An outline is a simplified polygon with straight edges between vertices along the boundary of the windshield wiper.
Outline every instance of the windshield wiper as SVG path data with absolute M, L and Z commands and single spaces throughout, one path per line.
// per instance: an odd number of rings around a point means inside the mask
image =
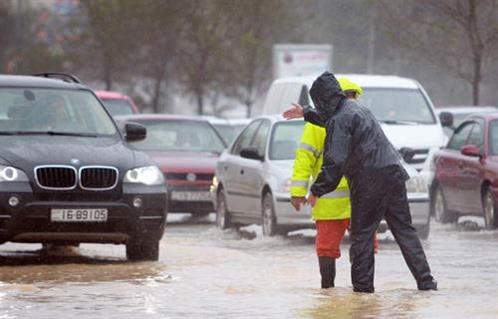
M 407 121 L 389 120 L 379 120 L 379 122 L 392 125 L 418 125 L 421 123 L 417 122 Z
M 64 136 L 68 136 L 89 137 L 95 137 L 99 136 L 97 134 L 87 133 L 66 132 L 52 131 L 0 131 L 0 135 L 43 135 Z

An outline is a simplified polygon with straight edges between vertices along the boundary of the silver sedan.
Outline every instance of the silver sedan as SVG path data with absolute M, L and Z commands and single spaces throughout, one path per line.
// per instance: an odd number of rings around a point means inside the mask
M 266 116 L 254 120 L 243 130 L 232 144 L 220 157 L 216 167 L 215 176 L 211 190 L 211 194 L 217 210 L 217 225 L 223 229 L 233 226 L 253 224 L 262 224 L 264 236 L 272 236 L 280 232 L 304 228 L 313 228 L 314 224 L 311 218 L 310 209 L 306 206 L 298 212 L 290 205 L 290 184 L 296 148 L 299 144 L 305 121 L 299 120 L 286 121 L 279 116 Z M 405 165 L 411 177 L 407 184 L 408 194 L 413 220 L 421 238 L 427 238 L 429 230 L 429 197 L 426 185 L 417 171 Z

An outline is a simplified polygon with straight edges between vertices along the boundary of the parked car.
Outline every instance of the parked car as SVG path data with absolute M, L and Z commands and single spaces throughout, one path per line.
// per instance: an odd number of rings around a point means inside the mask
M 445 106 L 436 108 L 436 112 L 440 117 L 440 114 L 444 112 L 451 113 L 453 118 L 453 127 L 444 127 L 445 134 L 450 138 L 453 133 L 453 128 L 457 127 L 469 116 L 473 114 L 480 114 L 498 112 L 498 107 L 490 106 Z
M 221 136 L 227 145 L 230 145 L 237 136 L 242 130 L 250 121 L 249 119 L 225 119 L 212 116 L 204 116 L 203 118 L 209 121 L 209 122 L 217 131 Z
M 435 178 L 431 188 L 431 207 L 436 220 L 443 223 L 455 222 L 460 215 L 475 215 L 484 217 L 486 228 L 493 229 L 497 227 L 496 208 L 498 196 L 498 112 L 486 114 L 470 116 L 456 129 L 447 146 L 435 154 L 434 160 Z
M 213 200 L 216 204 L 218 226 L 223 229 L 234 225 L 259 224 L 263 225 L 263 235 L 271 236 L 279 232 L 302 228 L 314 227 L 308 206 L 297 213 L 290 203 L 290 184 L 296 148 L 299 144 L 304 124 L 304 120 L 294 120 L 288 121 L 279 116 L 265 116 L 254 120 L 242 131 L 230 148 L 224 151 L 220 158 L 216 167 L 216 173 L 211 190 Z M 429 198 L 428 189 L 423 179 L 417 171 L 411 167 L 404 165 L 412 178 L 407 183 L 408 195 L 413 221 L 420 237 L 427 238 L 429 231 Z M 384 222 L 380 230 L 387 229 Z
M 210 199 L 209 189 L 214 175 L 215 166 L 219 156 L 226 146 L 223 140 L 213 127 L 207 120 L 193 117 L 169 115 L 150 114 L 118 117 L 119 121 L 139 123 L 147 127 L 147 136 L 144 140 L 129 143 L 133 148 L 147 153 L 153 158 L 164 174 L 168 191 L 168 213 L 190 213 L 196 215 L 204 215 L 214 211 L 213 205 Z
M 126 244 L 126 253 L 129 260 L 157 260 L 159 255 L 159 243 L 164 231 L 166 220 L 166 191 L 162 174 L 150 158 L 143 152 L 131 150 L 125 142 L 142 140 L 146 134 L 145 128 L 137 124 L 127 124 L 124 129 L 125 137 L 120 133 L 115 124 L 93 92 L 73 76 L 48 73 L 37 76 L 0 75 L 0 104 L 9 106 L 6 116 L 0 120 L 0 242 L 50 243 L 61 244 L 100 243 Z
M 399 150 L 405 161 L 421 173 L 429 186 L 433 177 L 430 168 L 431 159 L 434 153 L 447 143 L 447 138 L 441 126 L 450 125 L 449 121 L 441 122 L 435 113 L 431 100 L 420 83 L 412 79 L 392 76 L 346 74 L 336 74 L 337 77 L 345 76 L 360 85 L 363 90 L 360 100 L 369 108 L 380 122 L 386 135 L 394 146 Z M 298 76 L 278 79 L 273 82 L 269 90 L 262 109 L 262 114 L 280 114 L 293 103 L 298 103 L 302 105 L 312 105 L 312 101 L 309 95 L 309 89 L 317 76 Z
M 128 115 L 135 114 L 139 114 L 140 110 L 133 100 L 129 96 L 117 92 L 109 91 L 95 91 L 96 95 L 100 98 L 106 108 L 112 116 Z

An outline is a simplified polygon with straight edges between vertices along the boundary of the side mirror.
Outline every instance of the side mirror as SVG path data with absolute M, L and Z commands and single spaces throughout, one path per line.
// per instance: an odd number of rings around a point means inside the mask
M 245 158 L 252 159 L 261 161 L 263 160 L 263 156 L 259 154 L 257 148 L 253 147 L 245 147 L 247 148 L 243 148 L 240 152 L 240 156 L 243 158 Z
M 131 122 L 127 122 L 129 123 L 125 123 L 124 127 L 125 137 L 127 142 L 134 142 L 144 140 L 146 137 L 147 132 L 146 127 L 140 124 Z
M 478 147 L 474 145 L 463 145 L 460 150 L 461 154 L 468 156 L 475 157 L 480 157 L 482 156 L 479 147 Z
M 439 117 L 441 124 L 443 127 L 447 127 L 453 129 L 453 125 L 454 121 L 453 114 L 449 112 L 441 112 L 439 115 Z

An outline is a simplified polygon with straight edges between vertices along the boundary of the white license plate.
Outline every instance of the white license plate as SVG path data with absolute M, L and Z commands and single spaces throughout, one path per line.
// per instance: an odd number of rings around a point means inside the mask
M 171 199 L 173 200 L 180 201 L 210 201 L 210 195 L 209 191 L 172 191 L 171 195 Z
M 51 209 L 51 221 L 54 222 L 106 222 L 108 217 L 108 209 L 94 209 L 78 208 L 76 209 Z

